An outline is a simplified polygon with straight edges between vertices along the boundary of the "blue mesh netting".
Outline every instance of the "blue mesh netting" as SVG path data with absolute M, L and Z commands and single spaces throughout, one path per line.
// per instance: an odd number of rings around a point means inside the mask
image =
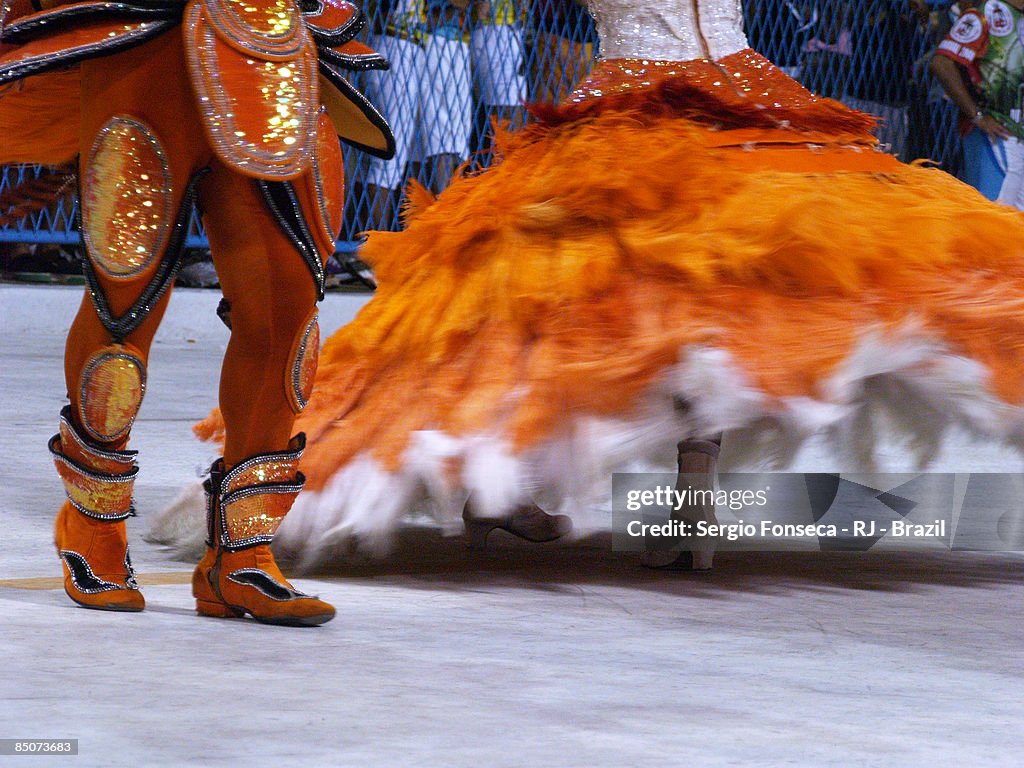
M 488 128 L 491 118 L 520 124 L 526 117 L 522 102 L 561 100 L 587 72 L 598 50 L 594 25 L 582 5 L 570 0 L 475 0 L 464 14 L 443 0 L 365 0 L 362 4 L 370 20 L 361 37 L 393 61 L 388 73 L 359 73 L 352 81 L 380 107 L 395 128 L 400 157 L 385 163 L 345 148 L 347 207 L 339 249 L 354 250 L 362 230 L 397 227 L 401 190 L 411 177 L 435 191 L 442 190 L 459 164 L 469 159 L 477 168 L 490 162 Z M 878 138 L 902 159 L 930 158 L 955 174 L 959 169 L 960 146 L 956 131 L 956 109 L 944 99 L 926 68 L 931 51 L 948 28 L 950 0 L 932 0 L 912 6 L 911 0 L 744 0 L 746 23 L 751 45 L 810 88 L 882 118 Z M 13 227 L 0 228 L 0 241 L 78 243 L 73 202 L 34 214 Z M 2 168 L 0 191 L 39 171 L 30 165 Z M 206 243 L 197 216 L 193 216 L 187 247 L 201 247 Z

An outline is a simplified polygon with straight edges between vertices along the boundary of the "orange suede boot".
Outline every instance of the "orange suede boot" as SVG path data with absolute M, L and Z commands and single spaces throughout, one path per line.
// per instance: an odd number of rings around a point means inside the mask
M 133 514 L 132 491 L 137 471 L 134 451 L 109 451 L 92 446 L 76 430 L 71 421 L 69 407 L 62 411 L 59 433 L 51 439 L 49 446 L 68 497 L 58 513 L 55 525 L 55 545 L 64 567 L 64 588 L 69 597 L 83 607 L 113 611 L 141 611 L 146 603 L 136 583 L 129 553 L 125 520 Z
M 258 622 L 294 626 L 316 626 L 331 620 L 335 614 L 334 607 L 316 597 L 294 590 L 278 568 L 269 546 L 274 534 L 306 480 L 296 469 L 305 443 L 305 436 L 300 434 L 291 441 L 287 451 L 255 455 L 226 471 L 222 459 L 215 462 L 206 484 L 209 534 L 208 547 L 193 575 L 193 591 L 199 615 L 227 618 L 241 617 L 248 613 Z

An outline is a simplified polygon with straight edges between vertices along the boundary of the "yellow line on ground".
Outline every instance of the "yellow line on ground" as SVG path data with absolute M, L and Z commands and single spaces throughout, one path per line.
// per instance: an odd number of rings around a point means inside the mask
M 59 577 L 32 577 L 28 578 L 0 580 L 0 588 L 31 590 L 54 590 L 63 588 L 63 579 Z M 137 575 L 137 579 L 141 586 L 176 585 L 190 583 L 192 571 L 185 572 L 162 572 Z

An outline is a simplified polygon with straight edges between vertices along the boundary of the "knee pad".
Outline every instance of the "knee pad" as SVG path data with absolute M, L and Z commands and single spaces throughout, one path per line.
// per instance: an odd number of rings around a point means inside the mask
M 97 351 L 88 359 L 81 372 L 78 389 L 78 411 L 79 423 L 92 439 L 102 444 L 118 441 L 128 435 L 142 402 L 146 384 L 146 370 L 143 356 L 129 344 L 112 344 Z
M 174 219 L 171 176 L 166 153 L 156 134 L 142 122 L 126 116 L 115 116 L 108 121 L 97 135 L 83 169 L 81 196 L 82 229 L 88 255 L 94 267 L 111 280 L 130 280 L 150 271 L 167 244 Z
M 192 174 L 184 188 L 177 188 L 171 174 L 166 150 L 155 132 L 143 122 L 129 116 L 118 115 L 111 118 L 97 134 L 89 154 L 81 163 L 81 199 L 82 232 L 87 254 L 83 270 L 91 297 L 100 321 L 115 341 L 123 340 L 140 327 L 173 283 L 199 180 L 209 169 L 201 169 Z M 114 307 L 125 304 L 127 299 L 132 304 L 116 315 Z
M 297 415 L 304 410 L 311 396 L 319 358 L 320 336 L 318 320 L 318 311 L 314 308 L 307 317 L 293 343 L 285 373 L 285 389 L 289 404 Z

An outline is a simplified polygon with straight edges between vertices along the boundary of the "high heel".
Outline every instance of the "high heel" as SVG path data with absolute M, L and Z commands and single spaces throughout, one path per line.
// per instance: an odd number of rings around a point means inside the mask
M 477 517 L 471 503 L 467 501 L 463 514 L 467 543 L 470 549 L 485 550 L 488 535 L 495 529 L 500 529 L 530 542 L 541 543 L 556 540 L 568 534 L 572 529 L 571 518 L 565 515 L 550 515 L 535 504 L 524 505 L 516 508 L 509 515 L 499 518 Z

